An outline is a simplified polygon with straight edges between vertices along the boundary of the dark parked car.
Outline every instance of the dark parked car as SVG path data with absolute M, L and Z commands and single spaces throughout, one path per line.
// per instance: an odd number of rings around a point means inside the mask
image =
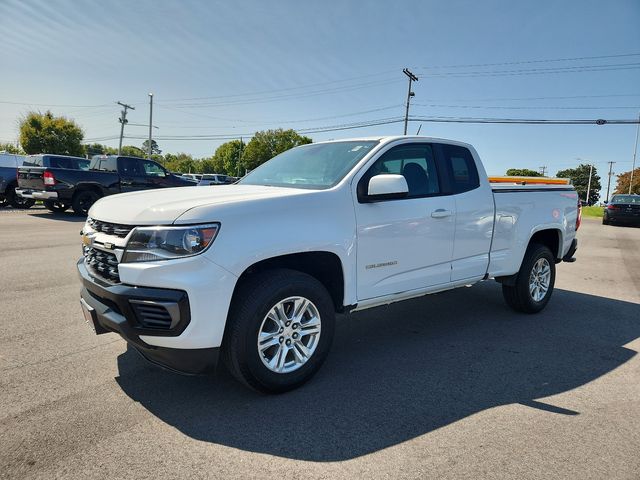
M 608 202 L 604 211 L 602 223 L 605 225 L 614 224 L 631 224 L 640 225 L 640 195 L 625 195 L 617 194 L 612 196 L 611 200 Z
M 117 193 L 148 189 L 184 186 L 191 186 L 195 184 L 170 173 L 156 162 L 140 158 L 112 155 L 114 156 L 94 156 L 86 170 L 74 170 L 57 167 L 25 166 L 18 169 L 18 194 L 25 198 L 34 199 L 41 199 L 51 204 L 56 203 L 59 211 L 64 211 L 71 206 L 78 215 L 86 215 L 92 204 L 101 197 Z
M 32 200 L 23 198 L 15 194 L 17 186 L 16 172 L 18 167 L 22 166 L 25 156 L 1 152 L 0 155 L 0 207 L 10 205 L 16 208 L 30 208 L 35 202 Z

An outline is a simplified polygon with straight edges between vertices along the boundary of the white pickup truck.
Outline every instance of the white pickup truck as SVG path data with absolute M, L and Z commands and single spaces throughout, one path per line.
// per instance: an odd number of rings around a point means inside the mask
M 553 293 L 556 263 L 574 260 L 580 216 L 577 193 L 567 181 L 542 184 L 502 178 L 503 184 L 490 182 L 474 148 L 461 142 L 424 137 L 403 136 L 323 142 L 294 148 L 268 161 L 235 184 L 211 189 L 193 187 L 126 193 L 103 198 L 94 204 L 82 232 L 83 256 L 77 264 L 83 284 L 81 299 L 85 319 L 100 333 L 117 332 L 150 361 L 177 371 L 200 374 L 215 367 L 220 353 L 231 372 L 247 385 L 262 392 L 280 392 L 300 386 L 320 368 L 328 353 L 333 338 L 335 313 L 369 308 L 466 285 L 493 278 L 501 283 L 506 303 L 519 312 L 534 313 L 543 309 Z

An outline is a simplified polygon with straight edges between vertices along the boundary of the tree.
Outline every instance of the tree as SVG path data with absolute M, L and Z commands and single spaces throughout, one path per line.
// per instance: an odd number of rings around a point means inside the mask
M 281 153 L 294 147 L 305 144 L 312 143 L 312 141 L 309 137 L 301 136 L 292 129 L 289 130 L 277 129 L 256 132 L 254 136 L 245 147 L 242 155 L 241 168 L 251 170 Z
M 212 156 L 213 157 L 203 159 L 199 162 L 200 164 L 202 174 L 203 173 L 226 173 L 223 162 L 218 157 Z
M 587 164 L 580 164 L 577 168 L 561 170 L 557 172 L 556 177 L 570 178 L 578 194 L 580 199 L 585 199 L 587 200 L 588 204 L 591 205 L 597 203 L 599 199 L 599 194 L 601 187 L 600 178 L 597 173 L 597 169 L 594 165 L 592 174 L 589 198 L 588 200 L 586 196 L 589 180 L 589 174 L 591 166 Z
M 37 112 L 30 112 L 20 121 L 20 142 L 24 151 L 28 154 L 46 153 L 55 154 L 65 154 L 69 155 L 82 156 L 84 152 L 83 147 L 81 143 L 84 137 L 84 132 L 76 123 L 64 117 L 55 117 L 49 110 L 43 114 Z
M 144 158 L 146 157 L 146 152 L 135 146 L 127 145 L 123 146 L 122 147 L 121 152 L 120 154 L 124 156 L 128 156 Z M 116 153 L 117 155 L 117 150 Z
M 542 174 L 541 174 L 537 171 L 524 168 L 520 169 L 512 168 L 506 171 L 506 175 L 511 176 L 521 176 L 538 177 L 542 177 Z
M 26 153 L 20 147 L 15 145 L 11 143 L 0 143 L 0 151 L 3 151 L 7 153 L 14 154 L 23 155 Z
M 631 169 L 630 171 L 617 175 L 617 183 L 616 188 L 614 193 L 625 194 L 629 194 L 629 187 L 631 179 Z M 631 194 L 640 194 L 640 167 L 634 170 L 633 179 L 633 186 L 631 190 Z
M 84 145 L 85 154 L 91 157 L 95 155 L 113 155 L 117 154 L 117 148 L 111 147 L 102 144 L 96 143 L 88 144 Z
M 238 175 L 238 166 L 242 157 L 243 149 L 244 151 L 246 145 L 240 140 L 233 140 L 220 145 L 215 152 L 213 158 L 215 167 L 219 169 L 216 173 L 223 173 L 234 176 Z
M 151 142 L 151 151 L 152 155 L 154 154 L 158 154 L 158 155 L 162 153 L 162 151 L 160 150 L 156 141 L 152 139 Z M 142 151 L 146 154 L 148 154 L 149 148 L 149 140 L 145 140 L 142 145 Z
M 200 173 L 202 168 L 201 162 L 194 160 L 191 155 L 184 153 L 180 153 L 176 154 L 169 154 L 165 155 L 164 167 L 171 171 L 182 173 Z

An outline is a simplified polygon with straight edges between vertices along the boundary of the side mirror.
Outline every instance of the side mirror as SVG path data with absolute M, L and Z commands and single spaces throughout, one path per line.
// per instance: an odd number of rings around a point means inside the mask
M 405 178 L 403 175 L 391 174 L 379 174 L 371 178 L 369 182 L 366 200 L 371 201 L 388 200 L 405 198 L 408 194 L 408 186 Z

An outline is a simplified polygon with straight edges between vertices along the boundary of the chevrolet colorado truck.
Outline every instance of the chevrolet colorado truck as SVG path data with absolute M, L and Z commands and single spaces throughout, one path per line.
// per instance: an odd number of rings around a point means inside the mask
M 195 374 L 214 368 L 220 356 L 236 378 L 260 392 L 280 392 L 295 388 L 313 376 L 327 356 L 332 341 L 336 312 L 351 312 L 463 286 L 492 278 L 501 283 L 505 302 L 518 312 L 535 313 L 543 309 L 552 297 L 557 262 L 574 260 L 580 216 L 577 194 L 571 185 L 559 179 L 540 180 L 500 178 L 491 183 L 474 148 L 461 142 L 426 137 L 401 136 L 324 142 L 297 147 L 274 157 L 235 184 L 206 189 L 197 187 L 128 193 L 100 199 L 92 207 L 81 233 L 83 256 L 77 264 L 82 283 L 81 304 L 85 319 L 98 333 L 117 332 L 149 361 L 173 370 Z
M 77 164 L 62 163 L 58 162 L 48 166 L 37 162 L 27 163 L 18 169 L 17 174 L 18 187 L 16 194 L 26 199 L 43 200 L 48 208 L 53 211 L 65 211 L 71 206 L 78 215 L 86 216 L 92 204 L 101 197 L 118 193 L 150 189 L 184 186 L 190 186 L 194 184 L 169 172 L 156 162 L 140 158 L 110 155 L 96 156 L 90 161 L 81 158 L 77 160 L 89 163 L 75 169 Z

